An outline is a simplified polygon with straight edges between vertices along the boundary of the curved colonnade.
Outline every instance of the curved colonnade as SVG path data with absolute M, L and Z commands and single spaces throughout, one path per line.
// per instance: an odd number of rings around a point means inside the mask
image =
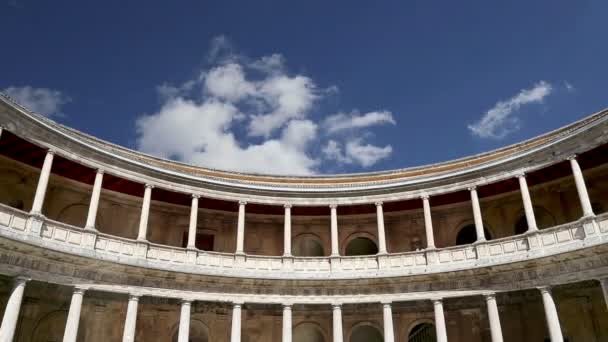
M 104 281 L 91 276 L 69 276 L 20 260 L 7 261 L 0 269 L 1 274 L 14 277 L 14 285 L 8 297 L 0 331 L 0 341 L 13 341 L 26 285 L 29 279 L 73 286 L 63 337 L 64 341 L 77 341 L 82 302 L 87 291 L 129 294 L 122 341 L 135 341 L 139 300 L 142 296 L 172 298 L 180 301 L 180 318 L 176 338 L 181 342 L 189 340 L 192 304 L 196 302 L 224 302 L 231 306 L 230 342 L 241 341 L 243 304 L 281 305 L 282 329 L 280 341 L 292 341 L 293 305 L 331 305 L 333 341 L 344 341 L 342 310 L 344 305 L 378 304 L 382 312 L 382 334 L 384 341 L 395 342 L 393 303 L 423 301 L 432 303 L 436 341 L 447 341 L 448 336 L 443 304 L 446 299 L 481 295 L 486 303 L 491 341 L 504 340 L 495 294 L 536 287 L 542 300 L 549 336 L 552 341 L 563 341 L 562 330 L 550 286 L 599 279 L 605 294 L 608 283 L 605 279 L 608 269 L 605 259 L 608 236 L 608 215 L 595 213 L 582 170 L 576 156 L 596 151 L 592 158 L 602 174 L 605 161 L 596 162 L 598 151 L 602 152 L 607 140 L 608 112 L 602 112 L 560 130 L 515 146 L 482 155 L 420 169 L 409 169 L 383 173 L 326 177 L 279 177 L 248 175 L 201 169 L 201 174 L 195 175 L 188 169 L 180 173 L 175 170 L 186 166 L 156 159 L 101 142 L 24 111 L 6 97 L 2 97 L 0 144 L 6 135 L 45 151 L 30 211 L 0 204 L 0 236 L 7 260 L 29 255 L 34 259 L 46 254 L 66 255 L 76 264 L 85 260 L 95 260 L 96 265 L 122 265 L 126 268 L 141 268 L 166 273 L 181 273 L 209 283 L 219 279 L 234 286 L 223 293 L 200 285 L 197 289 L 145 286 Z M 576 192 L 581 218 L 541 230 L 536 220 L 535 209 L 526 178 L 529 173 L 540 173 L 563 161 L 567 161 Z M 76 163 L 95 171 L 84 226 L 78 226 L 45 217 L 45 201 L 56 155 L 69 163 Z M 100 199 L 106 175 L 144 184 L 136 238 L 126 238 L 98 231 L 97 221 Z M 523 234 L 490 239 L 485 226 L 478 188 L 516 180 L 527 229 Z M 190 212 L 184 248 L 150 242 L 148 229 L 153 194 L 160 189 L 190 196 Z M 468 194 L 475 236 L 473 244 L 436 248 L 431 199 L 457 192 Z M 208 200 L 228 201 L 237 205 L 234 253 L 197 249 L 199 202 Z M 292 252 L 292 209 L 306 207 L 328 207 L 330 253 L 326 256 L 295 257 Z M 249 202 L 259 206 L 280 206 L 283 212 L 282 255 L 269 256 L 246 253 L 247 210 Z M 406 252 L 390 252 L 386 242 L 392 239 L 385 228 L 385 204 L 418 201 L 421 205 L 425 247 Z M 450 283 L 449 273 L 483 274 L 502 266 L 507 273 L 519 268 L 532 268 L 554 261 L 572 264 L 572 271 L 521 284 L 496 283 L 432 288 L 433 277 L 445 277 L 441 282 Z M 376 222 L 374 236 L 377 251 L 374 255 L 344 256 L 345 246 L 340 246 L 338 207 L 372 207 Z M 405 291 L 392 283 L 407 282 L 415 277 L 428 285 L 428 290 Z M 256 293 L 242 284 L 256 279 L 267 283 L 265 293 Z M 312 294 L 311 285 L 337 287 L 334 291 Z M 349 293 L 341 294 L 339 283 L 354 282 Z M 80 179 L 63 168 L 58 174 L 63 177 Z M 373 278 L 380 286 L 362 289 Z M 21 157 L 5 153 L 8 157 L 27 164 Z M 593 265 L 583 270 L 576 262 Z M 280 285 L 290 284 L 287 292 Z

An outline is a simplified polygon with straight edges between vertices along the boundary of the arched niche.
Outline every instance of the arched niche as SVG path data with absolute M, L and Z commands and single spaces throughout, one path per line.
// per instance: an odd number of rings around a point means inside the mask
M 436 331 L 435 327 L 432 323 L 426 322 L 421 322 L 423 323 L 418 323 L 411 328 L 408 334 L 407 339 L 408 342 L 436 342 Z
M 383 336 L 380 330 L 370 323 L 362 323 L 355 326 L 352 331 L 350 335 L 349 342 L 383 342 L 384 340 Z
M 313 234 L 302 234 L 295 237 L 293 242 L 292 251 L 293 256 L 308 257 L 325 256 L 323 245 L 320 238 Z
M 538 206 L 534 206 L 533 208 L 536 221 L 538 229 L 543 229 L 551 227 L 557 225 L 554 217 L 549 211 L 542 207 Z M 514 232 L 516 235 L 525 233 L 528 229 L 528 225 L 527 220 L 523 211 L 522 212 L 519 218 L 515 223 L 514 228 Z
M 456 236 L 456 240 L 455 245 L 464 245 L 471 244 L 477 241 L 476 228 L 474 224 L 468 224 L 461 227 Z M 492 240 L 492 236 L 487 228 L 484 227 L 484 233 L 486 240 Z
M 26 211 L 30 210 L 33 200 L 35 189 L 34 183 L 32 177 L 29 176 L 18 170 L 7 168 L 2 168 L 0 171 L 0 202 L 14 208 Z
M 306 322 L 299 324 L 294 328 L 293 335 L 293 342 L 325 342 L 326 340 L 320 328 L 317 324 L 309 322 Z
M 57 221 L 72 225 L 79 227 L 83 227 L 85 226 L 89 208 L 88 204 L 77 203 L 75 204 L 71 204 L 65 207 L 61 210 L 57 216 Z M 103 231 L 103 220 L 98 209 L 95 225 L 99 231 Z
M 345 257 L 346 256 L 374 255 L 378 253 L 378 246 L 371 238 L 363 236 L 358 236 L 349 240 L 346 245 L 344 253 Z
M 32 332 L 30 341 L 35 342 L 59 342 L 63 340 L 64 330 L 67 319 L 68 312 L 64 310 L 57 310 L 44 315 L 36 324 Z M 80 324 L 77 341 L 79 342 L 83 342 L 85 334 L 84 331 L 85 328 Z
M 197 319 L 191 319 L 190 323 L 189 336 L 188 342 L 211 342 L 209 335 L 209 330 L 206 324 L 201 321 Z M 178 322 L 174 329 L 175 331 L 173 335 L 172 341 L 177 342 L 179 333 L 179 324 Z

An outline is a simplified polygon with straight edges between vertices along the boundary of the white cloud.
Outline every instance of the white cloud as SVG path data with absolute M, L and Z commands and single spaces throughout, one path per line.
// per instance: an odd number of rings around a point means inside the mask
M 15 100 L 20 104 L 33 112 L 46 116 L 62 116 L 61 107 L 72 100 L 59 91 L 46 88 L 35 88 L 30 86 L 16 87 L 12 86 L 1 90 L 6 94 Z
M 355 113 L 348 114 L 340 113 L 329 116 L 324 122 L 325 126 L 329 133 L 332 133 L 344 130 L 364 128 L 376 125 L 389 124 L 396 124 L 391 112 L 387 111 L 375 111 L 373 112 L 369 112 L 362 115 Z
M 468 129 L 475 135 L 482 138 L 489 138 L 500 139 L 520 128 L 520 119 L 513 115 L 523 105 L 534 103 L 542 103 L 546 97 L 552 93 L 553 89 L 552 85 L 545 81 L 540 81 L 531 88 L 522 90 L 516 95 L 507 100 L 498 102 L 495 106 L 486 112 L 478 122 L 468 125 Z
M 392 152 L 392 146 L 388 145 L 384 147 L 376 146 L 368 143 L 364 144 L 362 139 L 358 138 L 347 141 L 343 149 L 340 143 L 334 140 L 331 140 L 323 147 L 322 152 L 326 159 L 333 160 L 342 164 L 357 164 L 363 167 L 369 167 L 377 163 L 377 162 L 390 156 Z
M 564 81 L 564 86 L 568 92 L 572 92 L 576 91 L 576 89 L 570 82 L 566 81 Z
M 200 72 L 200 76 L 177 86 L 163 84 L 156 88 L 164 104 L 154 113 L 142 116 L 136 121 L 137 137 L 136 146 L 141 151 L 159 156 L 213 168 L 245 172 L 307 175 L 319 172 L 322 161 L 355 164 L 367 167 L 384 158 L 393 150 L 390 146 L 384 148 L 363 144 L 361 140 L 345 142 L 334 141 L 336 147 L 345 146 L 343 158 L 332 157 L 323 149 L 317 157 L 312 152 L 321 149 L 326 136 L 320 134 L 319 124 L 309 119 L 310 113 L 318 102 L 338 88 L 320 89 L 311 78 L 300 74 L 292 75 L 288 73 L 283 55 L 275 54 L 252 60 L 232 52 L 232 47 L 227 39 L 222 36 L 213 40 L 210 55 L 213 65 Z M 371 121 L 395 122 L 389 112 L 374 112 L 359 116 L 352 113 L 353 129 L 361 129 L 372 125 Z M 226 50 L 230 50 L 230 58 L 220 58 Z

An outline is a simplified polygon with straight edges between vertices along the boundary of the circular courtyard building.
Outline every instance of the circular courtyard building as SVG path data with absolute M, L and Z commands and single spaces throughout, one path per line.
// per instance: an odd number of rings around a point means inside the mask
M 494 151 L 432 165 L 380 172 L 305 177 L 239 173 L 203 168 L 157 158 L 108 143 L 36 115 L 2 94 L 0 100 L 0 298 L 1 316 L 0 341 L 46 342 L 51 341 L 342 342 L 608 341 L 608 213 L 608 111 L 599 112 L 558 130 Z

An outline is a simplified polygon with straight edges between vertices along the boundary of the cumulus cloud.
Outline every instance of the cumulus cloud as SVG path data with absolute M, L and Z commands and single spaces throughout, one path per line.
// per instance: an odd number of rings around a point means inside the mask
M 321 88 L 310 77 L 300 74 L 291 74 L 287 71 L 286 62 L 281 54 L 273 54 L 252 60 L 244 56 L 233 53 L 233 46 L 222 36 L 213 40 L 210 55 L 215 58 L 210 66 L 200 71 L 199 76 L 180 85 L 161 84 L 157 89 L 162 101 L 161 109 L 153 113 L 140 116 L 136 122 L 137 139 L 136 144 L 139 150 L 165 158 L 174 159 L 207 167 L 244 172 L 305 175 L 318 173 L 323 162 L 349 163 L 367 167 L 390 154 L 392 148 L 378 148 L 360 141 L 336 142 L 336 146 L 344 144 L 343 159 L 328 156 L 324 150 L 316 157 L 314 152 L 322 148 L 323 140 L 327 139 L 327 130 L 309 118 L 311 112 L 323 98 L 334 91 L 335 87 Z M 392 116 L 379 118 L 369 113 L 364 115 L 353 114 L 348 116 L 357 123 L 353 124 L 353 129 L 371 126 L 367 121 L 381 120 L 393 122 Z M 387 112 L 373 112 L 385 117 Z M 339 141 L 347 138 L 334 137 Z
M 472 134 L 481 138 L 488 138 L 501 139 L 520 128 L 520 119 L 514 115 L 523 105 L 538 103 L 542 103 L 547 96 L 551 94 L 553 90 L 553 86 L 545 81 L 540 81 L 529 89 L 523 89 L 516 95 L 504 101 L 500 101 L 492 108 L 485 113 L 477 123 L 467 125 Z
M 15 100 L 21 105 L 36 113 L 46 116 L 62 116 L 61 107 L 72 100 L 60 91 L 46 88 L 35 88 L 30 86 L 18 87 L 11 86 L 2 90 L 6 94 Z
M 340 143 L 334 140 L 331 140 L 323 147 L 322 152 L 326 158 L 344 164 L 351 164 L 355 163 L 360 165 L 363 167 L 368 167 L 377 163 L 377 162 L 390 156 L 392 152 L 392 146 L 388 145 L 383 147 L 376 146 L 368 143 L 364 143 L 362 139 L 354 139 L 346 141 L 343 148 Z
M 344 130 L 364 128 L 376 125 L 389 124 L 395 125 L 396 123 L 390 111 L 374 111 L 363 114 L 354 113 L 348 114 L 340 113 L 329 116 L 324 123 L 328 132 L 332 133 Z

